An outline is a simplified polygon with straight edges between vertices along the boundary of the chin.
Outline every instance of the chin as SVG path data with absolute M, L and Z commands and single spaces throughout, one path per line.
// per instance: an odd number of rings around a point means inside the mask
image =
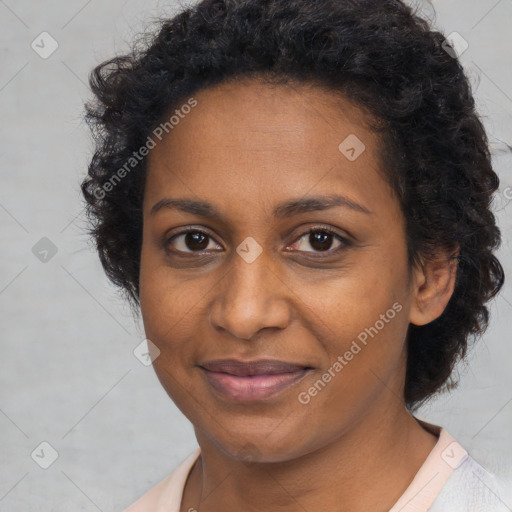
M 314 446 L 309 449 L 293 436 L 292 432 L 288 433 L 281 432 L 281 437 L 275 436 L 271 439 L 270 434 L 260 435 L 240 434 L 239 429 L 236 433 L 232 432 L 224 432 L 227 438 L 211 438 L 218 449 L 230 457 L 238 461 L 248 463 L 276 463 L 287 462 L 305 455 L 314 450 Z

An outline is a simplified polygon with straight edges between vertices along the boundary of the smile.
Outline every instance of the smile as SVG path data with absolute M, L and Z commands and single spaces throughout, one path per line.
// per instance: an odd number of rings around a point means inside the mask
M 294 366 L 283 369 L 277 374 L 277 368 L 271 368 L 267 367 L 266 372 L 262 369 L 259 371 L 241 371 L 240 368 L 222 368 L 226 371 L 220 371 L 216 369 L 209 369 L 199 366 L 205 376 L 207 381 L 212 388 L 223 397 L 233 401 L 244 402 L 248 402 L 268 399 L 289 388 L 300 381 L 313 370 L 309 367 Z

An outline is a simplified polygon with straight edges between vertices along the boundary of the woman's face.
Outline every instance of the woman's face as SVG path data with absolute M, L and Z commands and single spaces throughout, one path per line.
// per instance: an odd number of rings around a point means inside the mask
M 263 85 L 249 81 L 202 90 L 195 98 L 197 102 L 174 126 L 150 152 L 144 202 L 144 221 L 140 281 L 140 301 L 146 337 L 161 350 L 153 365 L 162 385 L 199 434 L 233 457 L 251 456 L 262 461 L 288 460 L 324 447 L 365 419 L 377 422 L 404 409 L 405 337 L 411 314 L 413 280 L 409 281 L 403 217 L 398 202 L 379 173 L 378 138 L 364 126 L 364 116 L 352 105 L 319 88 Z M 274 368 L 281 375 L 269 377 L 269 367 L 260 367 L 260 377 L 211 373 L 200 366 L 219 359 L 235 359 L 243 362 L 267 359 L 291 363 L 299 368 Z M 165 199 L 187 201 L 180 206 L 153 206 Z M 233 365 L 219 369 L 235 373 Z

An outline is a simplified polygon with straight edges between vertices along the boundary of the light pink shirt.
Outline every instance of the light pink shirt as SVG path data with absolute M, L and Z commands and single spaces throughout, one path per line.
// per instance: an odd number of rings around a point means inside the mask
M 492 491 L 491 487 L 494 483 L 490 474 L 468 455 L 465 449 L 443 428 L 420 421 L 427 429 L 438 435 L 438 441 L 406 490 L 389 512 L 466 512 L 485 509 L 467 507 L 480 507 L 482 502 L 487 505 L 486 511 L 500 510 L 498 501 L 493 498 L 491 494 L 487 496 L 485 487 Z M 200 448 L 197 448 L 167 477 L 147 492 L 123 512 L 179 512 L 186 480 L 196 460 L 200 454 Z M 445 508 L 444 499 L 436 500 L 442 491 L 447 497 L 446 503 L 450 503 L 449 508 Z M 458 478 L 449 478 L 458 471 Z M 455 483 L 451 486 L 446 483 L 450 481 Z M 487 486 L 486 481 L 490 482 Z

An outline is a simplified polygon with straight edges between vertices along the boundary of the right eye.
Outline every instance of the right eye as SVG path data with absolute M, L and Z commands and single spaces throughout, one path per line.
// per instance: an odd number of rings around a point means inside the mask
M 188 228 L 190 229 L 180 231 L 180 232 L 166 239 L 165 245 L 166 249 L 172 252 L 191 254 L 196 253 L 200 253 L 207 251 L 211 243 L 218 248 L 222 249 L 221 245 L 214 243 L 212 236 L 203 231 L 193 228 Z M 169 249 L 172 244 L 173 249 Z

